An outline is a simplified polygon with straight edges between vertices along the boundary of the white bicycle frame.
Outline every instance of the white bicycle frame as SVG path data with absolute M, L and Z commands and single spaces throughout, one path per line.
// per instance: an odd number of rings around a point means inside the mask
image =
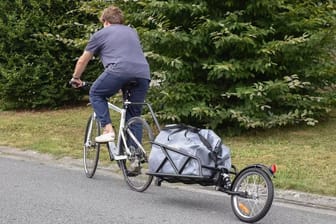
M 126 110 L 125 108 L 121 108 L 109 102 L 108 103 L 108 108 L 120 114 L 120 122 L 117 140 L 117 144 L 115 147 L 114 142 L 108 142 L 109 146 L 111 153 L 112 153 L 115 160 L 120 160 L 127 159 L 127 156 L 131 154 L 129 149 L 126 143 L 125 135 L 123 129 L 124 131 L 126 120 Z M 120 152 L 122 142 L 123 144 L 124 144 L 126 153 L 127 155 L 124 155 L 120 156 Z M 129 105 L 130 103 L 129 101 L 125 101 L 124 103 L 125 105 Z
M 111 152 L 114 160 L 123 160 L 127 159 L 127 156 L 131 156 L 131 152 L 127 145 L 125 133 L 124 133 L 126 121 L 126 116 L 127 106 L 133 104 L 140 104 L 147 105 L 151 113 L 155 123 L 158 128 L 160 129 L 158 122 L 150 105 L 146 103 L 133 103 L 127 100 L 124 103 L 124 108 L 121 108 L 109 102 L 108 103 L 108 108 L 120 114 L 120 122 L 117 140 L 117 145 L 115 146 L 114 142 L 110 142 L 109 141 L 108 146 L 110 150 L 110 154 Z M 126 130 L 127 132 L 130 136 L 137 146 L 137 147 L 141 149 L 144 154 L 146 154 L 146 152 L 142 145 L 130 130 Z M 124 147 L 126 155 L 120 155 L 122 145 L 120 144 L 122 144 L 126 147 Z M 96 117 L 95 111 L 94 113 L 94 117 Z

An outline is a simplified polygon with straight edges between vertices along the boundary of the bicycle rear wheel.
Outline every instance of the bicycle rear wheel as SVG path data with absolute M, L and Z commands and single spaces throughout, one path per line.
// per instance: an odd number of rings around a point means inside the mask
M 251 223 L 256 222 L 261 219 L 266 215 L 270 208 L 272 204 L 274 195 L 274 187 L 272 182 L 269 176 L 265 171 L 260 168 L 252 167 L 247 169 L 238 175 L 234 181 L 232 187 L 232 191 L 237 192 L 243 192 L 247 195 L 244 197 L 237 195 L 231 195 L 231 205 L 235 215 L 241 220 L 245 222 Z
M 141 192 L 145 191 L 150 185 L 152 181 L 153 177 L 146 174 L 148 170 L 148 157 L 151 147 L 153 139 L 153 135 L 152 131 L 150 127 L 146 121 L 140 117 L 133 117 L 126 123 L 125 130 L 126 143 L 128 148 L 130 149 L 131 155 L 128 155 L 126 160 L 119 161 L 119 164 L 123 172 L 124 178 L 126 182 L 131 189 L 136 191 Z M 125 154 L 125 150 L 123 147 L 123 151 Z
M 92 178 L 94 175 L 98 164 L 100 149 L 100 144 L 95 142 L 95 137 L 100 135 L 100 124 L 98 120 L 96 118 L 95 114 L 93 113 L 89 118 L 87 123 L 84 140 L 83 151 L 83 160 L 85 173 L 87 177 Z

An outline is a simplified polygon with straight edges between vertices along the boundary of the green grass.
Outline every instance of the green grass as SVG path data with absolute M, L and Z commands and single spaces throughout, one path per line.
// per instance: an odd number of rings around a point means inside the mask
M 336 118 L 332 117 L 328 122 L 324 122 L 314 127 L 300 127 L 271 130 L 257 133 L 253 135 L 248 135 L 226 139 L 227 144 L 232 148 L 233 159 L 235 163 L 242 167 L 248 164 L 255 163 L 259 163 L 270 164 L 275 163 L 278 167 L 278 171 L 274 180 L 277 187 L 285 189 L 293 189 L 313 193 L 336 196 L 336 170 L 335 166 L 336 156 Z
M 336 156 L 336 116 L 335 111 L 329 120 L 321 123 L 314 127 L 296 127 L 281 129 L 275 129 L 246 134 L 239 137 L 223 137 L 224 143 L 231 148 L 232 158 L 232 162 L 240 169 L 249 164 L 260 163 L 268 165 L 277 164 L 278 170 L 274 182 L 277 188 L 290 189 L 319 194 L 336 196 L 336 170 L 335 166 Z M 82 149 L 83 135 L 88 117 L 91 111 L 91 107 L 78 107 L 78 108 L 39 112 L 0 112 L 0 145 L 7 146 L 11 146 L 23 149 L 30 149 L 44 153 L 52 154 L 58 158 L 66 156 L 70 156 L 74 158 L 80 158 L 82 155 Z M 102 155 L 107 159 L 107 152 Z

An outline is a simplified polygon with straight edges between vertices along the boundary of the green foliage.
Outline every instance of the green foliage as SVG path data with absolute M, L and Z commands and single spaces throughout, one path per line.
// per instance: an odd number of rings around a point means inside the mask
M 224 128 L 229 127 L 238 129 L 265 128 L 301 123 L 314 126 L 319 119 L 323 118 L 335 104 L 335 90 L 336 76 L 334 52 L 336 7 L 333 1 L 293 1 L 271 0 L 247 1 L 240 0 L 223 1 L 203 0 L 185 1 L 170 0 L 166 1 L 115 1 L 127 11 L 129 23 L 136 27 L 139 32 L 151 65 L 153 78 L 161 84 L 152 88 L 149 98 L 159 113 L 160 118 L 167 122 L 184 122 L 214 128 Z
M 81 6 L 79 1 L 74 1 L 52 0 L 47 1 L 27 0 L 16 0 L 14 1 L 1 1 L 0 6 L 0 50 L 1 54 L 0 59 L 0 98 L 2 102 L 1 108 L 28 108 L 57 107 L 80 98 L 80 94 L 67 87 L 66 84 L 71 77 L 75 61 L 75 57 L 79 56 L 81 52 L 76 44 L 76 38 L 82 35 L 88 35 L 87 31 L 82 29 L 83 26 L 82 22 L 86 23 L 91 20 L 90 16 L 80 12 L 79 7 Z
M 162 122 L 180 122 L 219 129 L 230 128 L 236 130 L 244 130 L 254 128 L 267 128 L 302 123 L 313 125 L 328 114 L 329 110 L 336 105 L 336 75 L 335 62 L 336 6 L 332 0 L 308 0 L 304 1 L 264 0 L 253 1 L 237 0 L 172 0 L 160 1 L 156 0 L 74 1 L 51 0 L 42 2 L 35 0 L 14 0 L 0 3 L 0 65 L 0 100 L 7 107 L 19 108 L 56 107 L 75 99 L 80 99 L 82 95 L 64 87 L 70 76 L 76 59 L 81 53 L 91 33 L 100 28 L 97 17 L 100 11 L 112 2 L 122 8 L 125 13 L 126 23 L 136 28 L 140 36 L 144 50 L 151 67 L 153 83 L 148 99 L 152 103 Z M 97 59 L 89 65 L 84 77 L 88 80 L 93 80 L 102 70 Z

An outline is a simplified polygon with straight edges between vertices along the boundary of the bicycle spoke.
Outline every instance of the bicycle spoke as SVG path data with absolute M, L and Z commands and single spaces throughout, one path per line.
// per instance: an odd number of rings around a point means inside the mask
M 243 198 L 238 196 L 232 196 L 231 203 L 235 213 L 238 218 L 244 221 L 249 222 L 254 222 L 260 219 L 266 214 L 270 207 L 273 200 L 273 187 L 271 181 L 267 178 L 267 174 L 261 171 L 256 168 L 251 168 L 246 170 L 238 177 L 236 182 L 234 182 L 233 191 L 243 192 L 247 192 L 247 198 Z
M 148 171 L 148 164 L 147 155 L 151 149 L 151 143 L 153 140 L 153 136 L 150 128 L 146 121 L 139 117 L 132 117 L 127 123 L 125 129 L 126 130 L 125 135 L 126 139 L 127 147 L 130 151 L 127 160 L 121 162 L 121 164 L 126 182 L 130 187 L 132 189 L 136 191 L 142 191 L 146 190 L 151 183 L 153 177 L 146 174 Z

